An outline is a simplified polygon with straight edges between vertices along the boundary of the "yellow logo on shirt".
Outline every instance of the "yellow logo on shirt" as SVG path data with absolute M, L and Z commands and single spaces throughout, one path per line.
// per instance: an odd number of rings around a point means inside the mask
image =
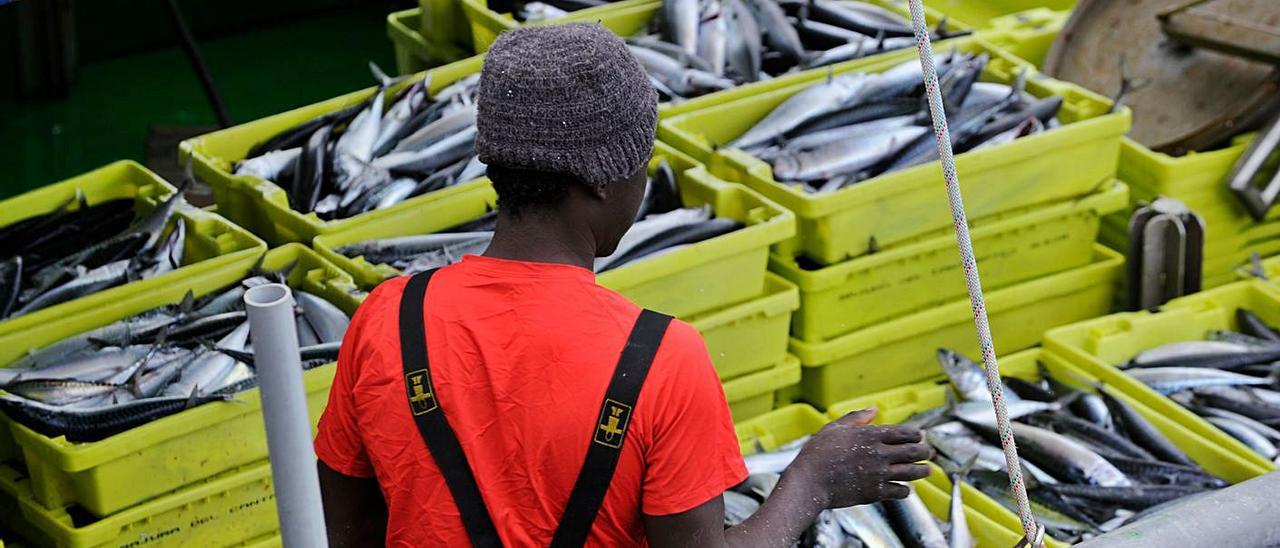
M 626 405 L 610 399 L 606 399 L 601 412 L 593 442 L 616 449 L 621 447 L 629 421 L 629 418 L 632 408 Z
M 408 397 L 413 415 L 418 416 L 436 410 L 438 407 L 431 384 L 430 377 L 426 368 L 411 372 L 406 375 L 406 385 L 408 392 Z

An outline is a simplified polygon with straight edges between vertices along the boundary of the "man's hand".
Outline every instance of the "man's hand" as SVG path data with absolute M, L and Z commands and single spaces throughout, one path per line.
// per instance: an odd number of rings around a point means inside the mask
M 910 491 L 903 483 L 926 477 L 929 473 L 929 465 L 918 462 L 930 458 L 932 451 L 922 440 L 923 434 L 916 428 L 894 425 L 868 425 L 877 412 L 874 408 L 855 412 L 829 424 L 809 440 L 757 512 L 739 526 L 723 531 L 724 506 L 720 496 L 684 513 L 667 516 L 644 516 L 649 545 L 659 548 L 691 546 L 708 547 L 732 546 L 791 547 L 813 522 L 820 511 L 906 497 Z
M 825 426 L 806 443 L 793 463 L 784 473 L 782 481 L 799 483 L 812 491 L 825 508 L 838 508 L 866 504 L 888 499 L 904 499 L 910 492 L 903 483 L 927 477 L 930 471 L 928 465 L 920 462 L 929 459 L 932 452 L 919 429 L 900 425 L 869 425 L 877 412 L 873 407 L 851 413 Z

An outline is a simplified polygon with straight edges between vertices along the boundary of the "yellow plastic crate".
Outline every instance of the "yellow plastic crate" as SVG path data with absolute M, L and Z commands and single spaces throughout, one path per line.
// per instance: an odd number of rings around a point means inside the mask
M 922 310 L 942 305 L 968 295 L 952 229 L 948 228 L 944 232 L 884 251 L 813 270 L 804 269 L 793 257 L 770 255 L 770 269 L 798 285 L 801 291 L 801 311 L 793 317 L 793 334 L 800 340 L 815 343 Z M 971 234 L 985 290 L 992 290 L 1086 265 L 1092 260 L 1101 216 L 1125 208 L 1128 202 L 1126 185 L 1109 181 L 1094 194 L 1050 206 L 1032 207 L 975 222 Z
M 273 182 L 249 175 L 233 175 L 234 163 L 243 159 L 253 146 L 297 125 L 317 117 L 361 102 L 376 90 L 372 87 L 311 105 L 186 140 L 179 144 L 181 161 L 191 160 L 196 175 L 212 187 L 219 212 L 274 245 L 296 242 L 308 243 L 317 235 L 332 232 L 366 220 L 411 215 L 424 205 L 434 200 L 474 191 L 485 184 L 478 181 L 467 182 L 410 199 L 389 208 L 370 212 L 344 219 L 324 221 L 313 213 L 304 214 L 290 208 L 285 190 Z M 430 70 L 430 90 L 434 92 L 481 69 L 482 57 L 476 56 Z M 388 90 L 393 93 L 411 83 L 407 81 Z
M 1227 221 L 1219 222 L 1207 217 L 1204 219 L 1205 229 L 1205 242 L 1204 249 L 1206 261 L 1222 256 L 1235 254 L 1272 243 L 1280 239 L 1280 222 L 1274 221 L 1233 225 Z M 1114 239 L 1122 243 L 1127 242 L 1128 235 L 1129 217 L 1125 215 L 1110 215 L 1103 220 L 1104 231 Z
M 1204 268 L 1204 282 L 1201 290 L 1219 287 L 1239 280 L 1252 277 L 1252 270 L 1251 255 L 1256 252 L 1260 258 L 1280 253 L 1280 240 L 1266 245 L 1239 252 L 1230 256 L 1217 259 L 1212 262 L 1206 261 Z
M 1260 224 L 1251 224 L 1236 234 L 1223 234 L 1232 230 L 1229 225 L 1205 219 L 1205 242 L 1203 250 L 1202 272 L 1203 279 L 1202 288 L 1212 288 L 1238 279 L 1238 271 L 1242 266 L 1247 267 L 1253 254 L 1266 257 L 1280 253 L 1280 222 L 1270 221 Z M 1124 253 L 1128 253 L 1128 218 L 1113 215 L 1104 219 L 1100 233 L 1100 241 Z
M 1262 273 L 1265 277 L 1264 280 L 1274 285 L 1280 286 L 1280 256 L 1272 256 L 1261 261 Z M 1252 267 L 1248 265 L 1236 272 L 1237 279 L 1244 280 L 1250 280 L 1255 279 L 1255 275 L 1248 270 Z
M 1111 394 L 1131 406 L 1149 420 L 1167 437 L 1209 472 L 1235 483 L 1263 474 L 1268 471 L 1241 456 L 1232 448 L 1222 447 L 1198 435 L 1176 419 L 1146 405 L 1145 397 L 1112 386 Z M 849 412 L 875 405 L 881 411 L 875 422 L 888 424 L 899 423 L 918 412 L 946 405 L 949 387 L 941 377 L 938 381 L 916 383 L 837 403 L 831 406 L 828 415 L 834 418 Z M 1079 389 L 1089 389 L 1098 378 L 1071 364 L 1068 360 L 1040 349 L 1031 349 L 1001 358 L 999 364 L 1002 376 L 1039 381 L 1042 367 L 1056 380 Z M 975 488 L 966 485 L 961 487 L 966 506 L 1013 531 L 1021 531 L 1021 524 L 1017 516 Z M 1067 546 L 1055 540 L 1046 544 L 1052 546 Z
M 279 548 L 283 546 L 282 539 L 278 531 L 270 534 L 255 538 L 245 542 L 243 545 L 246 548 Z
M 801 437 L 815 433 L 829 421 L 824 414 L 805 404 L 791 404 L 754 418 L 736 422 L 735 427 L 742 455 L 747 455 L 775 450 L 784 445 Z
M 1280 253 L 1280 241 L 1276 241 L 1246 248 L 1216 256 L 1207 256 L 1202 264 L 1202 273 L 1201 290 L 1213 289 L 1233 282 L 1248 276 L 1251 260 L 1251 256 L 1255 253 L 1262 257 Z M 1118 236 L 1105 229 L 1100 236 L 1100 242 L 1123 253 L 1128 253 L 1126 236 Z
M 1148 189 L 1156 194 L 1182 199 L 1190 196 L 1204 199 L 1190 199 L 1189 207 L 1220 205 L 1231 207 L 1241 215 L 1248 214 L 1222 182 L 1253 138 L 1250 134 L 1235 139 L 1231 145 L 1221 149 L 1204 152 L 1192 152 L 1180 157 L 1175 157 L 1154 151 L 1131 139 L 1123 138 L 1118 169 L 1121 178 L 1136 188 Z M 1275 218 L 1280 218 L 1280 213 L 1273 213 Z
M 423 8 L 394 12 L 387 16 L 387 34 L 392 43 L 395 53 L 397 72 L 402 75 L 410 74 L 461 60 L 472 55 L 464 49 L 450 43 L 427 39 L 418 29 L 418 24 L 422 17 Z
M 765 369 L 782 361 L 786 355 L 791 314 L 799 307 L 800 301 L 797 287 L 772 273 L 766 273 L 765 288 L 762 295 L 689 318 L 688 322 L 700 332 L 721 380 L 726 381 Z
M 815 433 L 828 422 L 828 418 L 813 408 L 801 403 L 782 407 L 766 414 L 735 424 L 741 450 L 744 455 L 773 450 L 782 445 L 803 436 Z M 967 499 L 970 495 L 966 491 L 965 517 L 979 548 L 1006 548 L 1014 545 L 1021 538 L 1020 527 L 1015 519 L 1013 528 L 993 520 L 990 516 L 968 505 Z M 950 482 L 940 470 L 935 467 L 930 477 L 911 483 L 935 517 L 945 521 L 949 515 L 950 493 Z
M 1204 152 L 1192 152 L 1180 157 L 1174 157 L 1153 151 L 1128 138 L 1123 139 L 1118 170 L 1121 177 L 1132 186 L 1131 203 L 1136 205 L 1154 200 L 1158 195 L 1178 199 L 1204 218 L 1208 226 L 1221 227 L 1223 236 L 1245 232 L 1255 226 L 1280 220 L 1280 210 L 1268 213 L 1265 223 L 1259 223 L 1252 218 L 1236 196 L 1224 185 L 1224 180 L 1253 138 L 1253 133 L 1236 137 L 1228 147 Z
M 795 222 L 792 214 L 748 189 L 711 177 L 701 165 L 658 142 L 649 169 L 654 170 L 660 160 L 666 159 L 676 173 L 683 200 L 689 206 L 710 205 L 717 216 L 734 219 L 744 224 L 744 228 L 673 252 L 602 273 L 598 277 L 599 283 L 623 294 L 641 306 L 683 318 L 747 299 L 762 293 L 769 246 L 794 235 Z M 388 216 L 355 225 L 346 230 L 317 238 L 313 245 L 324 256 L 354 276 L 365 290 L 385 279 L 398 275 L 398 271 L 388 265 L 373 265 L 361 258 L 349 259 L 333 250 L 348 244 L 365 240 L 435 232 L 476 217 L 487 208 L 491 194 L 461 198 L 460 193 L 431 211 L 443 211 L 442 216 L 426 215 L 424 210 L 394 217 Z
M 76 504 L 96 516 L 104 517 L 218 473 L 266 458 L 267 450 L 257 388 L 237 394 L 236 401 L 208 403 L 149 423 L 96 442 L 74 443 L 62 437 L 49 438 L 3 416 L 23 454 L 32 499 L 50 509 Z M 237 282 L 250 273 L 253 265 L 227 268 L 167 285 L 163 290 L 119 299 L 113 306 L 81 314 L 74 323 L 75 329 L 38 330 L 17 336 L 0 337 L 0 347 L 6 354 L 6 362 L 18 354 L 162 305 L 179 302 L 188 289 L 200 296 Z M 295 263 L 287 283 L 327 299 L 350 315 L 359 303 L 351 278 L 310 250 L 296 243 L 268 252 L 261 267 L 276 270 Z M 314 425 L 325 405 L 335 366 L 329 364 L 303 373 Z
M 990 19 L 988 28 L 981 31 L 984 39 L 1041 69 L 1052 45 L 1070 17 L 1071 13 L 1069 9 L 1056 10 L 1043 7 L 1032 9 Z M 1066 0 L 1073 4 L 1075 0 Z
M 246 268 L 261 256 L 266 248 L 260 240 L 217 214 L 188 207 L 174 213 L 186 223 L 183 266 L 165 274 L 109 289 L 0 322 L 0 337 L 16 336 L 21 341 L 51 333 L 72 333 L 81 331 L 82 319 L 87 312 L 113 308 L 118 302 L 131 296 L 148 294 L 181 280 L 226 268 Z M 35 215 L 49 212 L 74 199 L 79 190 L 91 205 L 114 199 L 133 198 L 137 215 L 148 214 L 161 202 L 175 192 L 174 188 L 157 175 L 133 161 L 119 161 L 86 173 L 0 202 L 0 226 L 6 226 Z M 0 364 L 10 363 L 21 344 L 0 346 Z
M 1229 256 L 1246 255 L 1252 251 L 1258 251 L 1280 242 L 1280 223 L 1275 221 L 1251 225 L 1241 230 L 1233 232 L 1230 226 L 1205 219 L 1205 230 L 1204 259 L 1206 264 L 1214 259 Z M 1128 237 L 1128 219 L 1113 215 L 1103 220 L 1103 228 L 1108 237 L 1121 245 L 1127 245 Z M 1264 257 L 1269 253 L 1260 252 Z
M 10 466 L 0 466 L 0 524 L 36 545 L 75 548 L 139 546 L 232 546 L 279 530 L 270 466 L 267 460 L 261 460 L 117 513 L 86 523 L 78 516 L 61 509 L 47 509 L 34 499 L 29 478 Z
M 1206 237 L 1211 245 L 1243 236 L 1258 239 L 1275 236 L 1280 230 L 1280 219 L 1269 218 L 1261 222 L 1254 221 L 1234 197 L 1229 201 L 1217 196 L 1213 196 L 1216 192 L 1209 190 L 1205 192 L 1185 193 L 1176 198 L 1185 203 L 1192 204 L 1191 209 L 1204 219 L 1206 227 Z M 1171 196 L 1143 187 L 1136 187 L 1131 196 L 1131 203 L 1135 207 L 1139 204 L 1149 203 L 1161 196 Z M 1118 226 L 1127 226 L 1129 215 L 1116 215 L 1115 222 Z
M 964 23 L 980 31 L 999 30 L 1001 21 L 1023 14 L 1030 10 L 1044 9 L 1069 13 L 1077 4 L 1079 0 L 927 0 L 927 5 L 937 11 L 946 14 L 948 17 Z M 895 4 L 904 8 L 908 5 L 906 0 L 894 0 Z
M 1141 351 L 1179 341 L 1204 340 L 1209 331 L 1217 329 L 1239 330 L 1234 316 L 1238 307 L 1246 307 L 1271 325 L 1280 325 L 1280 295 L 1273 286 L 1261 281 L 1243 281 L 1171 301 L 1156 313 L 1144 312 L 1121 313 L 1052 330 L 1045 334 L 1045 347 L 1052 352 L 1062 355 L 1082 370 L 1131 395 L 1155 411 L 1176 421 L 1212 443 L 1241 455 L 1268 471 L 1276 469 L 1272 463 L 1248 450 L 1246 446 L 1186 409 L 1159 395 L 1140 382 L 1126 375 L 1113 366 L 1128 360 Z
M 936 360 L 936 348 L 945 347 L 970 355 L 980 353 L 969 300 L 962 298 L 944 305 L 887 322 L 821 343 L 808 343 L 792 338 L 790 349 L 804 364 L 802 397 L 822 409 L 842 400 L 936 377 L 941 371 Z M 1109 311 L 1116 285 L 1125 271 L 1121 255 L 1102 246 L 1096 246 L 1093 262 L 1086 266 L 986 293 L 986 303 L 997 352 L 1005 354 L 1035 346 L 1047 329 L 1103 315 Z
M 474 54 L 469 26 L 461 3 L 456 0 L 418 0 L 417 21 L 408 21 L 410 27 L 424 36 L 429 37 L 432 42 L 466 51 L 468 56 Z
M 1239 271 L 1237 269 L 1237 272 L 1231 275 L 1224 275 L 1216 276 L 1210 280 L 1206 280 L 1202 287 L 1205 289 L 1215 288 L 1229 284 L 1240 279 Z
M 773 410 L 776 391 L 798 384 L 801 378 L 801 366 L 798 359 L 788 354 L 784 359 L 766 370 L 755 372 L 722 382 L 722 384 L 732 417 L 735 422 L 753 418 Z
M 868 253 L 873 243 L 881 250 L 952 224 L 938 161 L 875 177 L 832 193 L 814 194 L 774 181 L 770 165 L 736 148 L 717 148 L 732 141 L 787 98 L 827 77 L 828 69 L 808 71 L 732 90 L 737 95 L 717 94 L 691 100 L 667 111 L 659 126 L 660 139 L 704 162 L 712 173 L 741 182 L 796 213 L 799 225 L 797 238 L 779 247 L 780 254 L 802 254 L 822 264 L 832 264 Z M 1035 72 L 1028 64 L 974 36 L 939 43 L 936 49 L 988 54 L 992 57 L 982 77 L 984 81 L 1011 83 L 1020 70 L 1028 69 L 1027 93 L 1039 97 L 1058 95 L 1065 99 L 1058 115 L 1064 126 L 998 146 L 959 154 L 956 161 L 969 218 L 975 219 L 1036 204 L 1047 204 L 1084 195 L 1095 189 L 1098 183 L 1115 177 L 1120 137 L 1129 129 L 1130 111 L 1110 113 L 1111 101 L 1081 87 L 1050 79 Z M 835 66 L 834 73 L 879 72 L 915 58 L 917 52 L 907 49 Z
M 1280 209 L 1272 210 L 1263 222 L 1255 221 L 1240 202 L 1223 182 L 1252 139 L 1252 133 L 1236 137 L 1229 146 L 1217 150 L 1189 153 L 1178 158 L 1154 151 L 1128 138 L 1122 140 L 1118 175 L 1131 186 L 1131 207 L 1150 202 L 1160 195 L 1180 200 L 1205 220 L 1204 287 L 1212 287 L 1211 281 L 1231 280 L 1235 266 L 1247 261 L 1250 254 L 1256 252 L 1263 256 L 1280 251 Z M 1127 228 L 1132 207 L 1105 220 L 1103 231 L 1105 243 L 1118 249 L 1127 250 Z

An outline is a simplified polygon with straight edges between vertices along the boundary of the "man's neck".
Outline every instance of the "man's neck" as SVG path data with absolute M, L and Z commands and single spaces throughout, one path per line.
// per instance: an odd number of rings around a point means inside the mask
M 495 258 L 522 261 L 572 265 L 592 269 L 594 264 L 596 244 L 589 228 L 577 225 L 569 215 L 561 215 L 554 211 L 528 211 L 517 217 L 499 213 L 493 239 L 483 256 Z

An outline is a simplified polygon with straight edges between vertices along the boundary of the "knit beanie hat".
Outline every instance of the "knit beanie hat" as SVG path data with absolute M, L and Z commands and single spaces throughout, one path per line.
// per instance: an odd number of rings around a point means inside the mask
M 480 161 L 509 168 L 568 174 L 589 185 L 600 186 L 624 180 L 646 165 L 652 153 L 657 121 L 657 95 L 639 61 L 630 53 L 624 42 L 598 23 L 575 23 L 531 26 L 503 32 L 485 56 L 477 98 L 477 150 Z

